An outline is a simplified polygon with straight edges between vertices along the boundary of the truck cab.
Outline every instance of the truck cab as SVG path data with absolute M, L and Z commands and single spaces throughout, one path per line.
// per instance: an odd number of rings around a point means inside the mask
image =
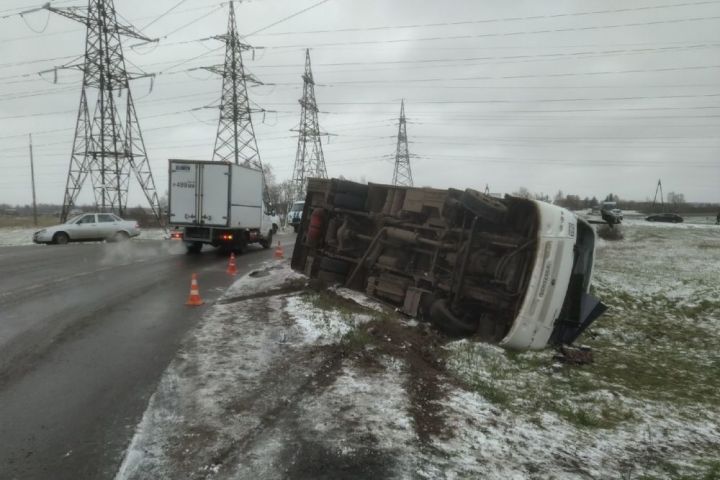
M 292 205 L 289 211 L 287 220 L 288 224 L 292 226 L 295 233 L 297 233 L 301 222 L 305 201 L 295 201 Z

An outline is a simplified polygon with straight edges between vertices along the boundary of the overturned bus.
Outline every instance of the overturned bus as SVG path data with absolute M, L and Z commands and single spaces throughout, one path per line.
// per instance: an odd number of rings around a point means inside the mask
M 468 336 L 514 349 L 540 349 L 550 345 L 570 344 L 607 308 L 589 293 L 594 258 L 595 232 L 589 224 L 564 208 L 533 200 L 508 196 L 498 199 L 473 190 L 415 188 L 375 184 L 366 185 L 337 179 L 310 179 L 302 217 L 292 259 L 292 268 L 309 276 L 364 292 L 371 297 L 392 305 L 407 315 L 432 322 L 438 329 L 455 336 Z

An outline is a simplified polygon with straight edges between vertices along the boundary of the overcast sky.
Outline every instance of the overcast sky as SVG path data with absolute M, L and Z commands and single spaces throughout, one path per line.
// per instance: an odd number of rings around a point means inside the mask
M 335 134 L 324 148 L 329 175 L 386 183 L 391 182 L 400 100 L 405 98 L 415 186 L 474 188 L 507 194 L 522 187 L 552 195 L 559 191 L 603 198 L 609 191 L 632 200 L 652 198 L 659 177 L 666 191 L 683 192 L 688 201 L 720 202 L 720 1 L 575 1 L 301 0 L 261 0 L 236 3 L 239 32 L 250 35 L 245 40 L 258 48 L 245 58 L 248 70 L 269 85 L 252 88 L 251 99 L 269 112 L 253 117 L 263 162 L 271 164 L 279 181 L 291 176 L 297 140 L 290 131 L 299 122 L 304 48 L 310 47 L 322 130 Z M 66 70 L 40 75 L 36 73 L 71 61 L 84 52 L 85 33 L 82 24 L 43 11 L 21 17 L 12 13 L 43 4 L 30 0 L 0 0 L 0 55 L 0 203 L 29 203 L 31 199 L 27 133 L 33 133 L 39 202 L 62 202 L 80 94 L 81 72 Z M 201 39 L 225 32 L 229 7 L 218 0 L 115 0 L 118 13 L 149 36 L 161 38 L 156 46 L 134 46 L 138 41 L 125 38 L 123 47 L 131 69 L 157 74 L 152 86 L 149 79 L 136 80 L 131 86 L 158 190 L 167 190 L 167 158 L 211 159 L 217 125 L 217 109 L 200 107 L 218 105 L 221 84 L 218 76 L 191 68 L 222 63 L 223 49 L 219 41 Z M 130 207 L 143 201 L 136 184 L 131 184 Z M 57 0 L 55 6 L 87 5 L 82 1 Z M 91 200 L 89 181 L 79 202 Z M 314 7 L 294 17 L 265 28 L 307 7 Z

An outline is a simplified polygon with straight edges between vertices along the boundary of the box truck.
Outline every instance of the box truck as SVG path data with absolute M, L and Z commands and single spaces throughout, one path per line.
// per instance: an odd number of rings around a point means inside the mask
M 257 243 L 265 248 L 269 248 L 275 230 L 269 208 L 264 201 L 264 185 L 262 171 L 251 167 L 222 162 L 170 159 L 169 164 L 169 195 L 168 222 L 171 228 L 175 228 L 175 235 L 179 231 L 189 253 L 199 253 L 205 244 L 239 252 L 248 244 Z

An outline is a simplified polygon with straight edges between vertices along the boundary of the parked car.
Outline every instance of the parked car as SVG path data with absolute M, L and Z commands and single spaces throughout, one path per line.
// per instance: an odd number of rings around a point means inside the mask
M 65 244 L 69 242 L 98 241 L 106 240 L 113 241 L 122 241 L 140 235 L 140 228 L 136 221 L 126 221 L 111 213 L 86 213 L 74 217 L 63 224 L 45 228 L 34 233 L 32 242 L 40 244 Z
M 658 214 L 654 214 L 646 217 L 646 221 L 656 222 L 677 223 L 681 223 L 685 220 L 680 216 L 673 213 L 662 213 Z
M 304 207 L 305 201 L 298 201 L 293 203 L 291 208 L 288 214 L 287 223 L 292 226 L 295 233 L 299 232 L 299 227 L 302 219 L 302 215 Z
M 611 225 L 616 224 L 620 224 L 623 219 L 623 214 L 622 210 L 618 208 L 616 202 L 607 201 L 602 203 L 600 210 L 601 216 L 604 221 Z

